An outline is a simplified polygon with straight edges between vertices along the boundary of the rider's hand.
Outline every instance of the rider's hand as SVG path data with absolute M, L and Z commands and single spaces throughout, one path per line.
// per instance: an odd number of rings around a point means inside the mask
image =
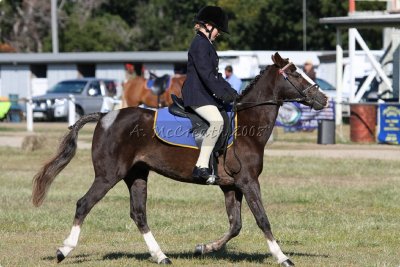
M 227 103 L 231 103 L 235 101 L 234 100 L 238 97 L 238 92 L 237 94 L 236 90 L 232 89 L 229 92 L 225 93 L 222 97 L 222 101 L 227 104 Z

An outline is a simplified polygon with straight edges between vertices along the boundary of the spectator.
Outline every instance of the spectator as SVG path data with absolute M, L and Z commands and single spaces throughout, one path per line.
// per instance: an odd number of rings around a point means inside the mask
M 240 93 L 241 85 L 242 85 L 242 81 L 233 73 L 233 69 L 231 65 L 227 65 L 225 68 L 225 80 L 228 81 L 232 88 L 236 90 L 238 94 Z
M 314 68 L 312 60 L 308 59 L 304 64 L 303 68 L 303 72 L 310 78 L 315 82 L 316 78 L 316 74 Z
M 125 63 L 126 75 L 126 81 L 128 81 L 128 80 L 136 77 L 137 75 L 136 76 L 135 66 L 133 64 L 129 63 L 127 63 L 126 65 Z

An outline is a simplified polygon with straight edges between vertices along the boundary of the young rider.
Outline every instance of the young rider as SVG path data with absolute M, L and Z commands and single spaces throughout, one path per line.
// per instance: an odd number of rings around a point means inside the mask
M 185 107 L 189 107 L 210 124 L 206 133 L 200 149 L 200 154 L 193 170 L 193 178 L 207 180 L 211 177 L 212 173 L 209 167 L 209 162 L 211 154 L 222 130 L 223 126 L 223 119 L 219 111 L 225 104 L 233 102 L 238 94 L 222 76 L 218 71 L 218 56 L 212 42 L 223 32 L 228 33 L 228 18 L 225 12 L 219 6 L 206 6 L 199 11 L 195 18 L 195 26 L 196 34 L 192 42 L 188 52 L 187 77 L 184 85 L 182 89 L 182 94 Z

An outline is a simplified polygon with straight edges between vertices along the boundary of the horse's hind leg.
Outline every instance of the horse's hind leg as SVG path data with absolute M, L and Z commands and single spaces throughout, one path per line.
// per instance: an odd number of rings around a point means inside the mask
M 162 251 L 150 230 L 147 223 L 146 211 L 147 191 L 147 179 L 149 171 L 147 169 L 143 168 L 136 167 L 133 171 L 128 177 L 124 179 L 127 185 L 130 192 L 130 216 L 134 221 L 143 237 L 149 250 L 151 256 L 153 260 L 159 264 L 171 264 L 171 262 L 168 258 Z
M 58 262 L 61 262 L 77 245 L 82 223 L 87 215 L 96 203 L 102 199 L 106 194 L 119 180 L 112 181 L 105 179 L 102 177 L 96 177 L 91 187 L 88 191 L 77 203 L 76 211 L 72 229 L 69 236 L 65 239 L 62 246 L 57 251 L 57 258 Z
M 195 251 L 195 255 L 200 255 L 211 252 L 217 251 L 223 247 L 228 241 L 237 236 L 240 232 L 242 226 L 241 219 L 241 206 L 243 194 L 237 189 L 232 187 L 227 188 L 221 187 L 223 191 L 225 196 L 225 200 L 226 210 L 228 217 L 230 225 L 229 231 L 225 234 L 219 239 L 210 243 L 202 245 L 197 245 Z
M 270 224 L 261 200 L 261 196 L 260 187 L 258 180 L 249 180 L 237 184 L 243 193 L 249 206 L 251 211 L 256 219 L 257 224 L 264 234 L 267 239 L 267 243 L 270 251 L 273 256 L 277 259 L 278 263 L 285 267 L 294 266 L 290 259 L 283 253 L 280 247 L 277 243 L 272 233 Z

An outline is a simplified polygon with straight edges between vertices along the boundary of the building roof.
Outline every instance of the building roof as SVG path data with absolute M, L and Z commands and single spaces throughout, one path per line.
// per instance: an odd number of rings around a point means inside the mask
M 365 14 L 361 15 L 356 15 L 341 17 L 332 17 L 320 18 L 319 21 L 322 24 L 330 24 L 339 28 L 363 28 L 380 27 L 391 27 L 400 28 L 400 14 Z
M 144 62 L 148 63 L 153 62 L 161 63 L 166 62 L 187 62 L 187 52 L 173 51 L 159 52 L 146 51 L 144 52 L 87 52 L 65 53 L 0 53 L 0 63 L 16 64 L 29 63 L 29 64 L 36 63 L 100 63 L 127 62 Z

